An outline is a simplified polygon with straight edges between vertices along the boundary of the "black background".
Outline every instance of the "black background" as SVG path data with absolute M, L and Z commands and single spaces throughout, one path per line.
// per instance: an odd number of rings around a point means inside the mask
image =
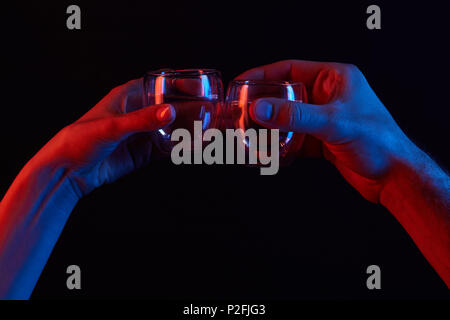
M 32 298 L 67 298 L 130 297 L 184 299 L 201 298 L 253 299 L 448 298 L 447 288 L 393 216 L 381 206 L 367 202 L 323 159 L 299 159 L 273 176 L 260 176 L 257 169 L 238 166 L 174 166 L 169 160 L 159 161 L 112 184 L 102 187 L 80 201 L 70 217 L 33 293 Z M 58 131 L 85 113 L 115 86 L 142 75 L 145 71 L 165 67 L 178 68 L 207 67 L 221 70 L 225 85 L 235 76 L 249 68 L 289 58 L 352 63 L 358 65 L 375 91 L 407 134 L 442 165 L 448 167 L 450 156 L 447 139 L 450 115 L 448 97 L 450 67 L 448 43 L 450 3 L 442 1 L 379 1 L 283 1 L 183 3 L 168 1 L 116 2 L 22 2 L 2 8 L 2 39 L 3 65 L 2 112 L 1 195 L 5 192 L 23 165 Z M 66 287 L 66 267 L 71 264 L 80 265 L 82 272 L 82 291 L 69 291 Z M 382 291 L 369 291 L 366 287 L 366 267 L 372 264 L 380 265 L 382 273 Z M 66 29 L 66 7 L 71 4 L 81 5 L 82 30 Z M 366 29 L 366 7 L 378 3 L 382 13 L 382 30 Z

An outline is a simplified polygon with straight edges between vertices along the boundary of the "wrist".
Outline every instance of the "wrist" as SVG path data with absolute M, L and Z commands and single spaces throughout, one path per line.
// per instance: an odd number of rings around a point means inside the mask
M 27 163 L 16 178 L 0 203 L 0 236 L 0 268 L 4 282 L 0 281 L 0 296 L 14 298 L 28 298 L 45 264 L 56 241 L 79 198 L 72 187 L 65 168 L 40 161 L 36 158 Z
M 402 150 L 392 157 L 392 165 L 390 170 L 384 181 L 380 194 L 380 203 L 392 211 L 392 207 L 401 202 L 410 201 L 409 197 L 413 194 L 421 192 L 423 197 L 427 193 L 434 193 L 431 196 L 443 197 L 442 193 L 448 193 L 448 185 L 449 177 L 428 155 L 408 139 L 403 146 Z
M 1 203 L 3 205 L 14 208 L 19 207 L 31 207 L 34 203 L 34 208 L 39 203 L 47 201 L 51 198 L 57 198 L 55 203 L 57 203 L 64 207 L 72 207 L 77 203 L 80 198 L 79 193 L 70 179 L 69 174 L 70 170 L 61 164 L 55 162 L 45 161 L 39 157 L 35 156 L 26 164 L 15 179 L 6 193 Z

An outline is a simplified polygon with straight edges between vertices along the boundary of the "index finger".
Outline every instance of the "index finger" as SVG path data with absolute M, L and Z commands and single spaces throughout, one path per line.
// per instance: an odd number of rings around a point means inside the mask
M 92 119 L 96 119 L 114 115 L 118 115 L 138 110 L 144 106 L 143 99 L 143 77 L 138 79 L 131 80 L 126 83 L 114 88 L 93 107 L 88 111 L 79 119 L 76 122 Z
M 312 87 L 317 76 L 320 71 L 325 68 L 330 68 L 334 69 L 340 73 L 342 65 L 338 63 L 326 62 L 320 62 L 301 60 L 284 60 L 278 62 L 266 65 L 251 69 L 241 74 L 234 79 L 239 80 L 266 80 L 270 81 L 277 80 L 289 80 L 303 82 L 307 88 L 312 88 Z

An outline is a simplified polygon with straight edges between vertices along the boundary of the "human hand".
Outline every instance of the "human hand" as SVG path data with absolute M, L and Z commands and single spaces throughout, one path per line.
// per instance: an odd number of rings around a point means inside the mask
M 144 107 L 142 100 L 143 88 L 143 79 L 135 79 L 114 89 L 95 106 L 78 120 L 64 128 L 43 147 L 35 156 L 31 162 L 65 168 L 72 185 L 79 197 L 106 183 L 111 182 L 128 173 L 148 163 L 152 150 L 152 140 L 149 135 L 150 131 L 156 130 L 169 124 L 175 119 L 175 110 L 173 106 L 166 104 Z
M 149 133 L 172 122 L 175 117 L 175 108 L 167 104 L 143 107 L 143 97 L 142 78 L 129 82 L 114 89 L 94 107 L 78 120 L 60 131 L 25 165 L 10 187 L 0 203 L 0 298 L 15 299 L 28 299 L 49 256 L 73 208 L 82 196 L 105 183 L 111 182 L 148 162 L 153 148 Z
M 370 87 L 362 73 L 353 65 L 292 60 L 287 60 L 249 70 L 236 78 L 243 80 L 290 80 L 303 82 L 309 92 L 311 104 L 272 98 L 259 99 L 253 102 L 250 108 L 250 114 L 253 120 L 268 128 L 307 134 L 305 142 L 302 147 L 302 153 L 307 153 L 313 149 L 314 142 L 318 143 L 322 155 L 334 164 L 347 181 L 367 199 L 374 202 L 379 202 L 380 194 L 398 161 L 406 161 L 412 152 L 417 149 L 402 131 L 384 106 Z

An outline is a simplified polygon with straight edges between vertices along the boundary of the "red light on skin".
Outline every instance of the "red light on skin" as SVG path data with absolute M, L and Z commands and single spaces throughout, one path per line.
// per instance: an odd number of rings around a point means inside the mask
M 314 103 L 320 105 L 329 103 L 337 95 L 340 84 L 342 81 L 342 77 L 338 74 L 336 70 L 332 69 L 322 69 L 317 76 L 316 80 L 313 87 L 313 91 Z

